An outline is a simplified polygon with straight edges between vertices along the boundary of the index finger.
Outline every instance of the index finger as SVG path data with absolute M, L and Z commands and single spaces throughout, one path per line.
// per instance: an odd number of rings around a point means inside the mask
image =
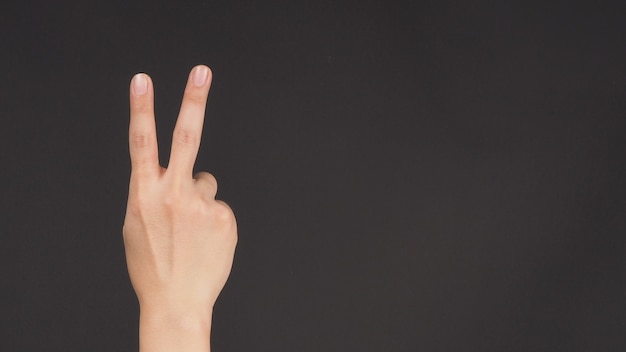
M 191 178 L 200 143 L 207 99 L 212 77 L 211 71 L 207 66 L 199 65 L 191 71 L 185 91 L 180 111 L 174 131 L 170 159 L 167 171 L 169 173 Z
M 130 114 L 129 137 L 129 147 L 132 169 L 132 175 L 139 176 L 154 176 L 159 170 L 158 151 L 155 120 L 154 113 L 154 96 L 152 83 L 150 77 L 143 73 L 139 73 L 132 78 L 130 90 Z

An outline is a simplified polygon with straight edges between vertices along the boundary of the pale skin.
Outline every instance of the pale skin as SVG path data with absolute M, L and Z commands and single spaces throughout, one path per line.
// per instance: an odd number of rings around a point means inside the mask
M 210 351 L 210 336 L 213 307 L 230 273 L 237 240 L 237 227 L 233 212 L 227 204 L 216 199 L 217 185 L 215 177 L 204 171 L 193 176 L 193 169 L 199 148 L 207 98 L 212 78 L 211 69 L 200 64 L 191 71 L 174 131 L 168 168 L 161 167 L 159 163 L 154 111 L 154 91 L 150 76 L 139 73 L 132 78 L 130 90 L 130 112 L 129 145 L 132 168 L 127 209 L 123 230 L 123 234 L 129 274 L 140 304 L 140 352 L 180 352 Z

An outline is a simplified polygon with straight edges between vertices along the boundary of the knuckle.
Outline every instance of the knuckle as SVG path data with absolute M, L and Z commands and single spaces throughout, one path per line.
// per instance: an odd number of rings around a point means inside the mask
M 127 205 L 127 210 L 130 215 L 135 215 L 139 214 L 143 211 L 146 200 L 144 199 L 143 192 L 136 191 L 132 191 L 129 195 L 129 199 Z
M 139 202 L 137 201 L 132 201 L 134 202 L 129 202 L 127 206 L 127 217 L 134 217 L 134 218 L 138 217 L 142 214 L 143 208 Z
M 132 101 L 132 112 L 137 113 L 143 114 L 147 114 L 152 113 L 153 109 L 151 102 L 146 99 L 136 99 Z
M 154 203 L 151 197 L 148 196 L 148 192 L 144 191 L 135 191 L 129 195 L 129 199 L 127 205 L 127 216 L 137 219 L 141 219 L 145 217 L 150 211 L 150 209 L 154 207 Z
M 213 185 L 217 186 L 217 180 L 215 176 L 212 174 L 207 172 L 206 171 L 205 176 Z
M 205 93 L 199 90 L 194 89 L 190 89 L 192 90 L 187 91 L 184 98 L 186 102 L 187 102 L 193 105 L 200 105 L 204 106 L 206 103 L 207 98 Z
M 181 193 L 177 191 L 169 191 L 163 198 L 163 203 L 166 208 L 170 209 L 174 209 L 179 207 L 183 199 Z
M 234 223 L 234 214 L 230 207 L 221 202 L 217 202 L 215 208 L 215 214 L 217 218 L 221 222 L 230 224 Z
M 195 177 L 197 181 L 201 181 L 209 190 L 212 190 L 217 191 L 218 185 L 217 178 L 216 180 L 215 176 L 207 172 L 202 172 L 198 174 Z
M 216 196 L 217 192 L 217 185 L 215 184 L 207 184 L 204 189 L 203 192 L 206 197 L 210 197 L 212 199 Z
M 174 132 L 174 140 L 178 143 L 184 145 L 192 145 L 192 146 L 197 144 L 199 139 L 196 132 L 192 130 L 185 128 L 177 128 Z
M 195 177 L 196 179 L 205 178 L 209 179 L 210 178 L 215 179 L 214 175 L 210 173 L 205 171 L 201 171 L 201 172 L 196 173 Z
M 128 229 L 133 228 L 138 224 L 144 223 L 147 217 L 149 217 L 151 206 L 152 205 L 149 200 L 142 196 L 137 194 L 131 194 L 128 201 L 127 206 L 125 218 L 123 231 L 127 232 Z
M 130 139 L 131 145 L 135 148 L 139 148 L 141 149 L 146 148 L 151 145 L 152 142 L 150 138 L 147 134 L 140 132 L 132 132 L 131 135 Z

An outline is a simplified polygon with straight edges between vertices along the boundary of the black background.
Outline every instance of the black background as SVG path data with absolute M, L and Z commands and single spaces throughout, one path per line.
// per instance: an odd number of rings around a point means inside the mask
M 37 1 L 1 5 L 0 140 L 0 253 L 2 296 L 0 351 L 136 351 L 138 308 L 126 271 L 121 235 L 130 167 L 127 152 L 128 84 L 134 72 L 148 72 L 154 79 L 162 164 L 166 165 L 172 131 L 189 69 L 200 62 L 212 66 L 214 77 L 197 169 L 213 172 L 220 182 L 219 197 L 232 204 L 238 219 L 240 239 L 233 271 L 216 307 L 213 325 L 213 351 L 623 351 L 626 346 L 626 217 L 625 208 L 626 27 L 620 2 L 584 4 L 564 1 L 541 5 L 506 1 L 418 1 L 406 4 L 381 1 L 185 1 L 162 3 Z

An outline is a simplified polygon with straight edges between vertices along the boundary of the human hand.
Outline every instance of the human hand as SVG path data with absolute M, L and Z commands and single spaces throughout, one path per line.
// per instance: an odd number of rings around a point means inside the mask
M 212 308 L 230 273 L 237 239 L 237 229 L 233 212 L 225 203 L 215 199 L 218 184 L 210 173 L 200 173 L 192 178 L 193 168 L 200 144 L 205 108 L 212 77 L 210 69 L 205 66 L 196 66 L 189 77 L 173 136 L 170 160 L 167 168 L 159 167 L 154 110 L 154 94 L 151 79 L 145 74 L 137 74 L 131 81 L 129 143 L 132 167 L 126 216 L 123 229 L 123 233 L 129 274 L 141 307 L 141 324 L 181 324 L 188 327 L 197 323 L 203 328 L 210 327 Z

